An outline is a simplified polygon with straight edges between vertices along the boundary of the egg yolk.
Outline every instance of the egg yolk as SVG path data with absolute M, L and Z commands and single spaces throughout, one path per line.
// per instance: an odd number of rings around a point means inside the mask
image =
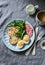
M 28 42 L 29 40 L 29 36 L 25 36 L 24 39 L 25 42 Z
M 24 44 L 20 43 L 17 45 L 21 46 Z
M 23 41 L 19 41 L 18 44 L 18 46 L 21 46 L 19 47 L 23 46 Z

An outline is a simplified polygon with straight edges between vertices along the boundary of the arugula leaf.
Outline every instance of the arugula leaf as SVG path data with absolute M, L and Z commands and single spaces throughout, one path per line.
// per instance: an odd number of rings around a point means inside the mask
M 8 26 L 9 27 L 17 27 L 15 28 L 19 31 L 16 33 L 15 34 L 16 36 L 22 39 L 25 33 L 25 21 L 23 20 L 15 20 L 11 22 Z

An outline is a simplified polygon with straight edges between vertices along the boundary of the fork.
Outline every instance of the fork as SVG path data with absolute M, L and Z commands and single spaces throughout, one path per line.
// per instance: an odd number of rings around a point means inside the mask
M 40 32 L 34 44 L 34 49 L 33 47 L 32 55 L 35 55 L 36 51 L 36 43 L 43 37 L 45 33 L 42 31 L 41 30 L 41 34 Z

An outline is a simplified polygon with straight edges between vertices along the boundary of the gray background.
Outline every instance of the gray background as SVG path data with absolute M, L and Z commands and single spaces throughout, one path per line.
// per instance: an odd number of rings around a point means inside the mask
M 30 53 L 29 56 L 25 56 L 24 53 L 25 52 L 19 53 L 17 53 L 10 50 L 4 45 L 4 43 L 0 37 L 0 41 L 0 65 L 45 65 L 45 51 L 44 51 L 40 48 L 40 44 L 41 40 L 45 39 L 45 36 L 38 42 L 36 50 L 36 55 L 34 56 L 33 57 Z M 0 6 L 0 10 L 1 8 L 3 13 L 2 16 L 1 15 L 0 20 L 2 17 L 2 20 L 5 15 L 6 17 L 6 15 L 9 11 L 13 11 L 13 12 L 8 19 L 6 19 L 4 24 L 3 25 L 0 29 L 0 36 L 1 38 L 2 36 L 3 28 L 6 24 L 8 22 L 15 19 L 23 19 L 28 21 L 33 25 L 31 26 L 35 26 L 36 22 L 35 21 L 35 17 L 34 16 L 30 16 L 26 14 L 24 8 L 25 10 L 26 5 L 30 4 L 30 3 L 35 5 L 39 5 L 39 10 L 44 9 L 45 9 L 45 0 L 7 0 L 8 4 L 7 6 Z M 42 31 L 40 30 L 45 31 L 45 27 L 40 27 L 39 31 Z M 0 0 L 0 3 L 2 1 L 3 2 L 6 0 Z M 1 20 L 0 22 L 1 24 Z

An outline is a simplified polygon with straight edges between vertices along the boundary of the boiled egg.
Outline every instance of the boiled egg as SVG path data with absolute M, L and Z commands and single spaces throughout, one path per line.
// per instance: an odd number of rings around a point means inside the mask
M 25 41 L 22 40 L 18 41 L 17 46 L 18 48 L 22 48 L 24 46 L 24 42 Z
M 31 38 L 27 35 L 25 35 L 23 39 L 24 43 L 27 44 L 29 43 L 30 39 Z

